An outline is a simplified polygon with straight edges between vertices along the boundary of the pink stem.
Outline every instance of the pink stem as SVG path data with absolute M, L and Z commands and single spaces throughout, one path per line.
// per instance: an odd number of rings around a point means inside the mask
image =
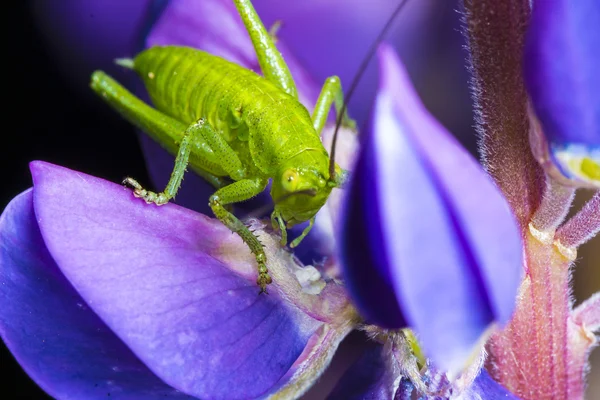
M 570 367 L 568 372 L 569 392 L 570 398 L 583 398 L 585 391 L 585 376 L 589 371 L 589 356 L 594 347 L 598 345 L 598 341 L 594 334 L 600 327 L 600 292 L 595 294 L 578 306 L 575 310 L 571 311 L 571 315 L 568 325 L 569 350 L 568 354 Z
M 529 140 L 529 118 L 527 112 L 527 95 L 522 74 L 522 57 L 526 31 L 530 15 L 530 0 L 463 0 L 464 10 L 465 32 L 469 49 L 476 117 L 475 118 L 484 164 L 505 196 L 522 228 L 526 229 L 539 202 L 543 188 L 543 171 L 531 152 Z
M 549 176 L 547 176 L 546 185 L 541 202 L 532 219 L 532 222 L 535 228 L 543 232 L 554 231 L 564 220 L 568 213 L 574 197 L 575 189 L 571 187 L 564 186 Z
M 573 310 L 572 315 L 574 322 L 585 327 L 591 331 L 595 331 L 600 330 L 600 292 L 597 292 Z
M 588 241 L 600 231 L 600 192 L 598 192 L 578 213 L 564 224 L 556 233 L 556 237 L 562 245 L 572 248 L 576 248 Z
M 540 240 L 532 232 L 525 237 L 526 259 L 526 274 L 517 299 L 517 308 L 511 322 L 500 332 L 493 336 L 488 344 L 489 356 L 488 367 L 495 379 L 524 400 L 551 399 L 576 399 L 581 397 L 569 397 L 574 392 L 573 385 L 567 378 L 570 369 L 568 354 L 567 324 L 570 314 L 569 270 L 571 261 L 558 252 L 551 242 Z

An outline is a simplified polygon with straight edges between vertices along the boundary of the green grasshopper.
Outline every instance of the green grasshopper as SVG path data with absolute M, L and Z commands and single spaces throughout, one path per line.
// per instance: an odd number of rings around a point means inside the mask
M 297 89 L 287 66 L 249 0 L 233 0 L 249 34 L 258 58 L 263 76 L 218 57 L 196 49 L 175 46 L 153 47 L 142 52 L 133 59 L 118 60 L 119 64 L 132 69 L 142 78 L 156 108 L 152 108 L 102 71 L 94 72 L 91 79 L 91 88 L 129 121 L 147 133 L 176 157 L 174 169 L 164 192 L 157 193 L 146 190 L 135 179 L 127 178 L 124 183 L 133 187 L 135 196 L 158 205 L 166 204 L 176 194 L 188 165 L 218 189 L 209 199 L 209 206 L 220 221 L 244 240 L 258 262 L 258 283 L 261 294 L 272 281 L 268 273 L 266 254 L 258 239 L 226 206 L 247 200 L 261 193 L 272 179 L 271 193 L 274 204 L 271 220 L 274 228 L 281 231 L 283 246 L 287 243 L 286 229 L 303 222 L 311 221 L 300 236 L 291 243 L 291 247 L 297 246 L 313 226 L 316 214 L 326 202 L 333 188 L 343 186 L 346 174 L 329 156 L 319 137 L 333 103 L 338 113 L 344 106 L 340 79 L 334 75 L 326 80 L 312 115 L 298 100 Z M 344 120 L 347 126 L 354 126 L 344 111 Z

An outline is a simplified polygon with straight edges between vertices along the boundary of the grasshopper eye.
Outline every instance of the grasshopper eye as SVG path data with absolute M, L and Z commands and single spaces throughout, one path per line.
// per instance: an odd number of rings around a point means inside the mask
M 296 189 L 298 185 L 299 177 L 297 172 L 293 169 L 288 169 L 286 170 L 285 170 L 282 176 L 282 181 L 281 183 L 283 188 L 288 192 L 294 192 Z

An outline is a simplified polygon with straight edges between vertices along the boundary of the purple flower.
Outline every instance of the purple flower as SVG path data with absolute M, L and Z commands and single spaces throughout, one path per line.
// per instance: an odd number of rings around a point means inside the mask
M 565 177 L 580 185 L 600 187 L 600 95 L 598 91 L 600 84 L 600 55 L 598 51 L 600 44 L 600 30 L 597 23 L 600 19 L 600 3 L 593 0 L 574 2 L 566 0 L 546 0 L 534 2 L 525 50 L 525 80 L 535 113 L 540 121 L 546 141 L 537 156 L 542 159 L 550 159 L 554 162 L 548 165 Z
M 31 167 L 35 187 L 18 196 L 7 206 L 0 219 L 0 279 L 1 285 L 0 335 L 25 370 L 45 391 L 57 398 L 94 398 L 107 396 L 126 399 L 179 398 L 247 398 L 262 397 L 275 392 L 284 397 L 302 393 L 321 374 L 339 343 L 358 320 L 340 288 L 335 282 L 301 278 L 306 272 L 319 273 L 316 269 L 300 268 L 269 234 L 261 234 L 269 256 L 274 289 L 269 296 L 257 296 L 252 258 L 244 244 L 217 221 L 172 204 L 159 208 L 135 201 L 129 192 L 118 185 L 47 163 L 35 162 Z M 465 390 L 482 394 L 477 385 Z M 414 384 L 404 381 L 402 388 L 407 391 Z M 476 382 L 489 380 L 483 372 Z M 297 282 L 309 283 L 303 290 Z M 504 390 L 490 383 L 501 394 Z
M 352 325 L 352 310 L 339 286 L 316 279 L 319 295 L 307 294 L 299 285 L 296 276 L 306 272 L 268 235 L 263 237 L 271 263 L 270 268 L 275 282 L 269 296 L 258 296 L 252 257 L 244 244 L 218 221 L 171 204 L 159 208 L 146 205 L 132 199 L 131 193 L 118 185 L 47 163 L 36 162 L 30 165 L 35 187 L 15 198 L 7 207 L 0 220 L 0 280 L 1 284 L 0 335 L 25 370 L 48 393 L 57 398 L 96 398 L 108 396 L 127 399 L 190 398 L 183 393 L 199 398 L 251 398 L 265 396 L 276 391 L 301 393 L 328 362 L 337 345 Z
M 430 303 L 421 302 L 422 293 L 410 293 L 403 299 L 389 301 L 389 293 L 376 289 L 377 295 L 354 296 L 355 302 L 360 306 L 365 296 L 376 303 L 370 308 L 376 310 L 382 305 L 388 311 L 400 302 L 407 306 L 403 313 L 410 315 L 411 320 L 399 319 L 392 323 L 375 318 L 368 321 L 388 328 L 415 327 L 420 335 L 432 335 L 423 342 L 445 370 L 459 371 L 475 351 L 475 346 L 489 326 L 496 321 L 506 323 L 514 306 L 514 300 L 521 274 L 521 242 L 514 220 L 505 202 L 490 180 L 472 158 L 459 146 L 425 113 L 416 111 L 421 108 L 404 75 L 399 83 L 396 68 L 389 51 L 380 59 L 388 79 L 381 85 L 378 98 L 399 98 L 388 93 L 403 93 L 404 103 L 397 106 L 407 115 L 415 114 L 410 122 L 413 136 L 421 130 L 441 133 L 421 145 L 423 155 L 433 159 L 438 152 L 449 154 L 437 167 L 441 170 L 453 165 L 463 173 L 461 179 L 452 176 L 453 169 L 442 178 L 447 181 L 441 187 L 433 181 L 440 179 L 427 171 L 424 163 L 418 159 L 409 160 L 413 165 L 393 166 L 394 169 L 419 169 L 432 184 L 426 187 L 423 182 L 407 181 L 399 186 L 399 191 L 414 194 L 413 186 L 423 186 L 423 195 L 434 199 L 437 205 L 414 212 L 415 217 L 430 214 L 431 219 L 420 221 L 417 217 L 408 232 L 416 232 L 418 227 L 440 226 L 438 243 L 425 241 L 406 262 L 406 270 L 410 271 L 421 249 L 435 248 L 440 243 L 444 243 L 443 253 L 450 251 L 457 242 L 454 236 L 467 237 L 462 249 L 455 255 L 453 275 L 447 276 L 448 292 L 437 296 Z M 231 59 L 248 68 L 258 70 L 258 63 L 243 28 L 239 23 L 232 4 L 220 1 L 206 1 L 180 0 L 171 4 L 157 21 L 148 38 L 147 45 L 181 44 L 209 50 L 213 53 Z M 319 88 L 303 70 L 281 40 L 279 46 L 297 81 L 301 97 L 305 104 L 313 105 Z M 332 245 L 328 233 L 331 222 L 329 215 L 321 213 L 316 229 L 309 237 L 318 242 L 328 241 L 324 254 L 331 253 Z M 364 231 L 366 236 L 373 237 L 377 233 L 354 227 L 357 215 L 350 211 L 346 216 L 343 230 L 352 233 Z M 362 258 L 355 256 L 364 249 L 351 243 L 342 252 L 342 260 L 352 260 L 358 263 Z M 397 279 L 409 286 L 421 281 L 425 287 L 436 284 L 431 278 L 415 275 Z M 445 271 L 447 260 L 441 259 L 428 265 L 430 270 L 421 269 L 426 277 L 428 273 L 436 276 Z M 357 272 L 358 276 L 345 275 L 353 295 L 361 291 L 354 288 L 354 277 L 363 289 L 370 283 Z M 166 182 L 170 168 L 149 162 L 150 167 Z M 353 138 L 348 133 L 340 142 L 350 147 L 338 154 L 353 154 Z M 471 216 L 466 212 L 485 198 L 488 207 L 482 207 L 480 212 Z M 388 118 L 392 109 L 376 109 L 376 118 L 379 122 Z M 451 194 L 459 205 L 446 206 L 442 204 L 447 193 Z M 333 226 L 340 226 L 335 214 L 335 198 L 327 209 L 333 212 Z M 224 17 L 218 23 L 204 17 L 218 12 Z M 460 201 L 458 194 L 468 186 L 471 194 Z M 153 154 L 154 143 L 145 139 L 147 154 Z M 374 192 L 362 188 L 355 190 L 360 195 L 372 196 Z M 385 126 L 372 129 L 384 135 L 391 134 Z M 401 177 L 389 174 L 384 178 L 392 184 Z M 408 245 L 410 235 L 402 237 L 391 237 L 389 241 L 404 240 Z M 355 173 L 360 176 L 365 170 L 359 161 Z M 201 189 L 188 185 L 188 189 L 197 196 Z M 361 241 L 361 235 L 351 234 L 350 240 Z M 412 132 L 398 131 L 397 137 L 407 136 Z M 437 302 L 448 305 L 448 310 L 438 308 Z M 336 160 L 343 166 L 350 164 L 350 160 Z M 450 335 L 439 335 L 440 330 L 450 330 Z M 223 40 L 223 29 L 228 29 L 227 40 Z M 431 214 L 433 209 L 445 209 L 436 215 Z M 372 314 L 362 309 L 364 316 L 370 319 Z M 343 267 L 350 271 L 354 265 L 349 263 Z M 474 305 L 481 305 L 481 310 L 473 312 Z M 419 204 L 406 198 L 405 204 Z M 368 270 L 370 264 L 364 264 L 362 271 Z M 489 225 L 498 225 L 496 230 L 490 230 Z M 391 156 L 403 160 L 399 154 Z M 365 176 L 367 182 L 373 177 Z M 302 246 L 310 248 L 311 243 Z M 373 221 L 376 226 L 381 221 Z
M 337 230 L 342 274 L 350 295 L 366 322 L 363 329 L 379 344 L 366 351 L 342 379 L 332 394 L 332 398 L 394 398 L 409 399 L 412 395 L 452 398 L 460 393 L 464 398 L 516 398 L 493 380 L 482 367 L 481 346 L 494 325 L 507 323 L 514 309 L 516 292 L 522 277 L 522 244 L 517 223 L 501 193 L 480 166 L 422 106 L 401 63 L 390 47 L 383 45 L 379 48 L 380 84 L 370 124 L 363 134 L 348 193 L 344 200 L 342 221 Z M 408 326 L 412 331 L 399 330 Z
M 482 336 L 493 323 L 506 324 L 514 310 L 516 292 L 521 279 L 522 251 L 519 229 L 504 198 L 482 168 L 424 108 L 418 99 L 398 58 L 389 47 L 383 46 L 379 50 L 380 85 L 371 123 L 365 133 L 345 207 L 345 217 L 340 228 L 341 255 L 345 281 L 358 308 L 367 320 L 384 327 L 398 329 L 407 325 L 415 330 L 428 355 L 445 371 L 460 370 Z
M 492 379 L 484 369 L 479 373 L 472 382 L 468 382 L 466 390 L 452 392 L 446 377 L 430 365 L 422 380 L 429 385 L 429 392 L 426 394 L 418 388 L 406 377 L 401 378 L 393 373 L 393 366 L 397 361 L 394 354 L 382 346 L 373 346 L 364 352 L 360 358 L 353 364 L 327 399 L 332 400 L 394 399 L 405 400 L 416 398 L 422 399 L 429 398 L 441 399 L 452 398 L 470 399 L 477 400 L 481 399 L 492 400 L 517 400 L 518 398 L 509 392 Z
M 592 344 L 585 342 L 600 325 L 597 314 L 599 295 L 572 311 L 568 296 L 568 268 L 578 246 L 600 230 L 600 199 L 598 195 L 574 218 L 562 224 L 573 193 L 544 176 L 529 151 L 525 89 L 519 72 L 523 24 L 528 19 L 529 0 L 511 0 L 516 6 L 464 2 L 484 160 L 493 181 L 419 102 L 394 51 L 384 44 L 379 50 L 380 82 L 371 119 L 362 135 L 360 151 L 354 161 L 355 136 L 343 131 L 340 165 L 354 168 L 347 193 L 337 192 L 319 215 L 317 226 L 303 246 L 328 256 L 328 266 L 341 268 L 343 283 L 326 268 L 301 265 L 258 220 L 248 220 L 264 242 L 274 283 L 269 296 L 257 296 L 255 262 L 246 246 L 217 221 L 173 204 L 158 208 L 133 199 L 129 191 L 99 179 L 42 162 L 31 163 L 34 187 L 13 200 L 0 219 L 0 335 L 24 368 L 47 392 L 58 398 L 94 398 L 109 395 L 121 398 L 292 398 L 300 396 L 323 372 L 341 340 L 355 327 L 364 331 L 373 339 L 369 348 L 340 381 L 331 398 L 410 398 L 417 396 L 444 398 L 515 398 L 497 380 L 522 397 L 539 398 L 547 390 L 568 395 L 582 393 L 584 364 Z M 257 71 L 257 60 L 231 3 L 224 0 L 172 0 L 157 14 L 150 12 L 152 24 L 145 45 L 182 44 L 202 48 Z M 313 105 L 320 85 L 300 65 L 302 36 L 289 35 L 278 42 L 298 85 L 302 102 Z M 158 146 L 144 138 L 143 144 L 153 177 L 161 187 L 173 163 Z M 183 203 L 204 203 L 209 191 L 186 181 Z M 545 130 L 544 111 L 535 104 L 551 95 L 530 95 Z M 490 334 L 488 366 L 482 347 Z M 258 8 L 268 26 L 272 17 Z M 510 55 L 491 63 L 499 53 Z M 325 142 L 331 134 L 331 125 L 324 135 Z M 580 379 L 566 381 L 574 372 Z M 286 12 L 301 13 L 291 6 Z

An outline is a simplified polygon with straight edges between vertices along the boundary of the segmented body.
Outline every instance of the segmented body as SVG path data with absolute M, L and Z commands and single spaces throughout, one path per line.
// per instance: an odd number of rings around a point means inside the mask
M 134 69 L 142 78 L 156 108 L 187 125 L 203 117 L 225 139 L 238 155 L 246 169 L 243 175 L 274 177 L 283 162 L 302 154 L 300 162 L 310 165 L 321 166 L 326 172 L 329 161 L 328 154 L 314 128 L 308 111 L 300 102 L 257 74 L 214 55 L 188 47 L 167 46 L 149 48 L 134 58 Z M 208 161 L 202 168 L 217 176 L 225 176 L 224 170 Z

